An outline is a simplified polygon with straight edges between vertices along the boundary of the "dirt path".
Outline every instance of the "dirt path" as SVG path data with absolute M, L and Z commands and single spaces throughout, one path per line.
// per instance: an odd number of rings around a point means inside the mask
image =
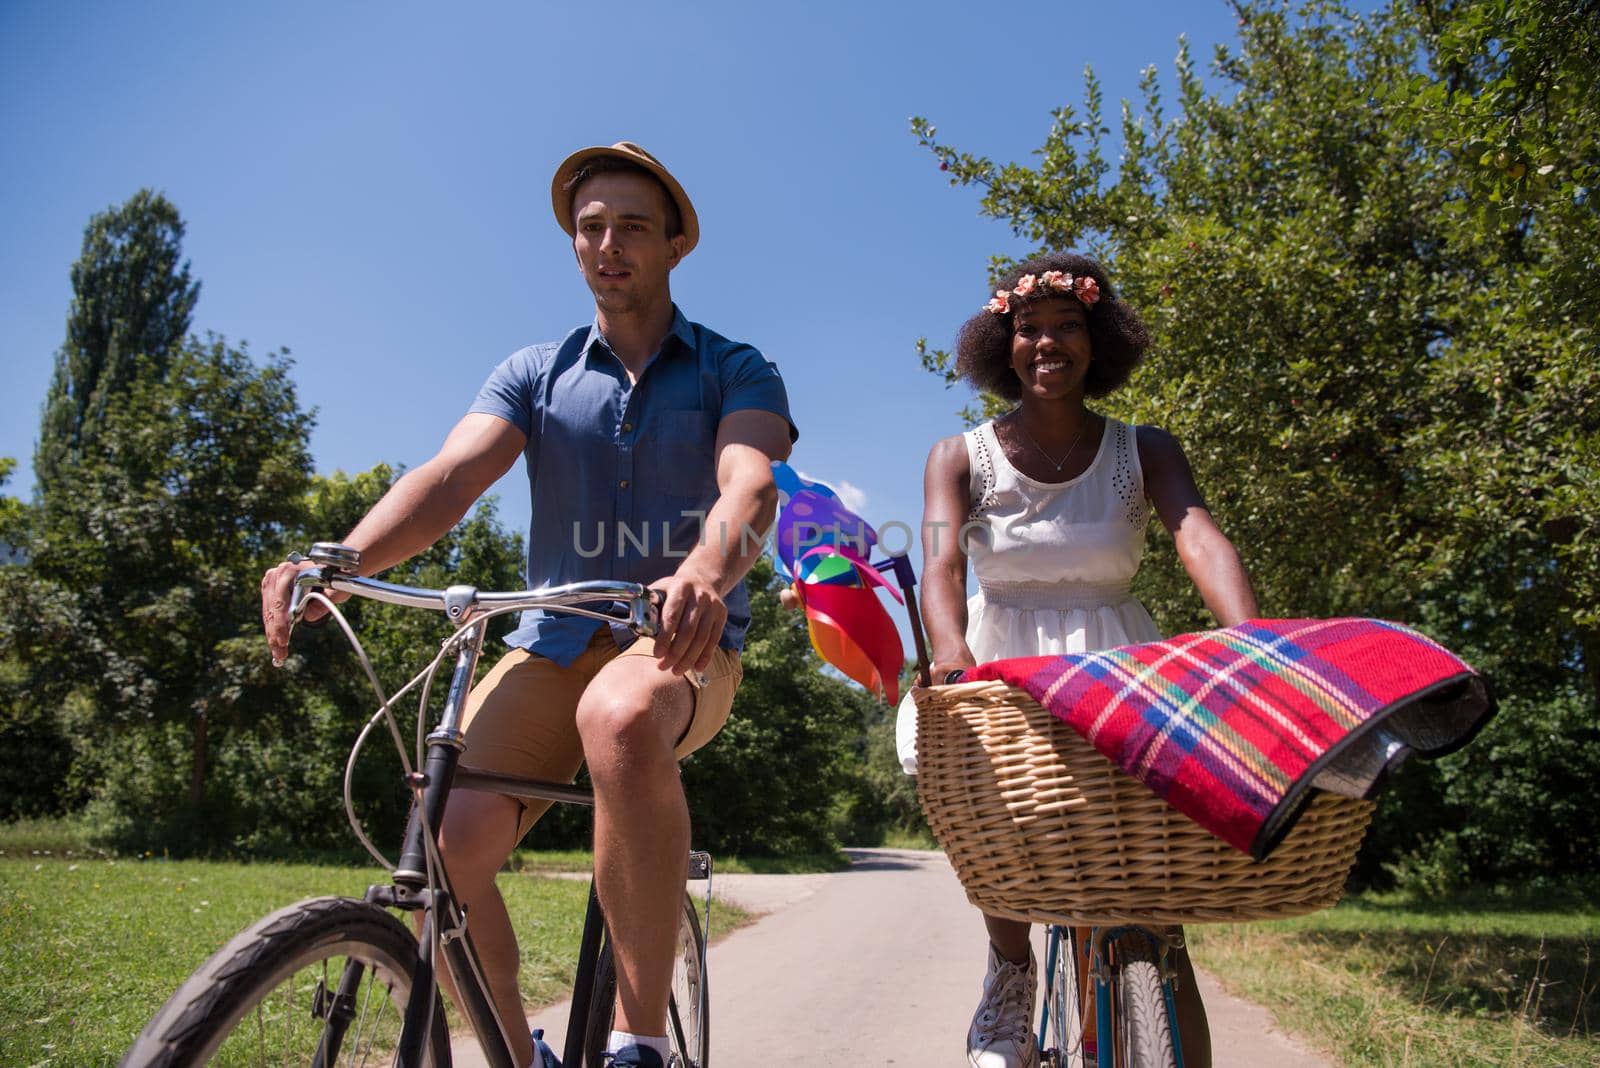
M 981 982 L 984 947 L 982 925 L 941 853 L 863 848 L 849 851 L 854 864 L 848 871 L 823 875 L 716 877 L 716 896 L 769 915 L 712 946 L 710 957 L 712 1063 L 718 1068 L 787 1063 L 961 1068 L 965 1063 L 963 1041 Z M 1215 1064 L 1222 1068 L 1327 1068 L 1328 1063 L 1277 1030 L 1266 1010 L 1229 996 L 1204 972 L 1201 981 L 1213 1032 Z M 539 1011 L 536 1021 L 559 1052 L 566 1004 Z M 476 1068 L 484 1063 L 471 1038 L 456 1042 L 457 1066 Z

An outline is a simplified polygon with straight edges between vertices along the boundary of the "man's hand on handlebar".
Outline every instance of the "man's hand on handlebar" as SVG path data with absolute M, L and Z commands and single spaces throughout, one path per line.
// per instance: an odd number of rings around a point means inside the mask
M 651 588 L 662 592 L 663 598 L 660 614 L 660 628 L 655 638 L 657 655 L 662 665 L 676 674 L 682 674 L 689 670 L 704 671 L 719 643 L 728 614 L 723 598 L 709 577 L 681 568 L 679 572 L 650 584 Z
M 263 625 L 271 657 L 275 664 L 281 664 L 287 657 L 291 622 L 289 613 L 295 579 L 301 572 L 317 565 L 306 559 L 296 562 L 283 562 L 264 573 L 261 584 L 261 604 Z M 327 615 L 327 609 L 318 603 L 310 603 L 305 610 L 302 618 L 309 623 Z M 348 595 L 327 591 L 331 599 L 338 601 L 345 599 Z

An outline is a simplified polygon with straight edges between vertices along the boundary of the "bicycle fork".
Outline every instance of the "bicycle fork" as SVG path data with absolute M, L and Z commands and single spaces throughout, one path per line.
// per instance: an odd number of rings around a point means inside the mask
M 1113 993 L 1109 955 L 1121 940 L 1127 938 L 1143 938 L 1148 942 L 1156 959 L 1176 1068 L 1185 1068 L 1179 1030 L 1175 994 L 1176 972 L 1170 962 L 1170 952 L 1183 944 L 1177 936 L 1138 926 L 1119 926 L 1112 928 L 1094 928 L 1091 935 L 1090 954 L 1090 970 L 1095 982 L 1097 1068 L 1114 1068 L 1116 1055 L 1112 1003 Z
M 346 965 L 334 994 L 330 1000 L 320 982 L 314 997 L 311 1014 L 325 1021 L 310 1068 L 323 1068 L 336 1063 L 348 1028 L 356 1016 L 356 998 L 365 970 L 364 965 L 351 959 Z

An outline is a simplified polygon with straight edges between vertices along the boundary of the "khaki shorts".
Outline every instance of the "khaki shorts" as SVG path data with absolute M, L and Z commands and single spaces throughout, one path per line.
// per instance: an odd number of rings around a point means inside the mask
M 546 781 L 572 782 L 584 758 L 574 716 L 581 696 L 602 668 L 618 656 L 654 656 L 654 639 L 640 638 L 621 651 L 608 627 L 602 626 L 571 666 L 563 668 L 545 657 L 516 648 L 504 656 L 470 693 L 463 719 L 466 746 L 460 762 L 475 768 Z M 687 672 L 684 676 L 693 691 L 692 719 L 674 748 L 680 760 L 712 740 L 726 722 L 743 672 L 739 653 L 718 646 L 704 673 Z M 521 839 L 550 806 L 550 801 L 525 800 L 517 838 Z

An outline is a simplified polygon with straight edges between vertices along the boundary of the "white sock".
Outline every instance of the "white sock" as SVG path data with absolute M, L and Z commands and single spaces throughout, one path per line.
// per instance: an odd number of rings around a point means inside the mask
M 671 1051 L 667 1036 L 643 1036 L 614 1030 L 609 1032 L 605 1053 L 616 1053 L 631 1045 L 652 1049 L 659 1054 L 664 1064 L 668 1060 Z

